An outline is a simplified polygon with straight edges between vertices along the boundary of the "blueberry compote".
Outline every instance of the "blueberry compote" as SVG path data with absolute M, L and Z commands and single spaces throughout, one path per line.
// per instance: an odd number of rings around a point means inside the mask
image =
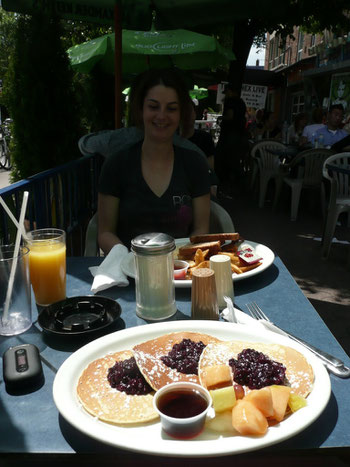
M 237 359 L 230 359 L 228 364 L 232 367 L 234 381 L 239 384 L 247 386 L 250 389 L 259 389 L 271 385 L 283 385 L 285 382 L 285 375 L 286 369 L 284 365 L 271 359 L 264 354 L 253 349 L 247 348 L 237 355 Z
M 136 364 L 135 357 L 130 357 L 132 358 L 122 361 L 117 361 L 113 367 L 109 368 L 107 377 L 111 387 L 116 389 L 129 395 L 145 395 L 151 392 L 152 389 L 144 378 Z
M 186 374 L 198 374 L 198 363 L 202 352 L 206 346 L 201 341 L 195 342 L 190 339 L 184 339 L 179 343 L 174 345 L 168 355 L 161 357 L 161 361 L 167 366 L 180 372 Z

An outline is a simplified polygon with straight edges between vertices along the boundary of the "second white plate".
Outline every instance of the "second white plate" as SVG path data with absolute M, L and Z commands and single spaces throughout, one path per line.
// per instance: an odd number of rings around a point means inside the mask
M 237 281 L 245 279 L 260 273 L 267 269 L 274 261 L 275 256 L 271 249 L 266 246 L 262 244 L 247 240 L 245 240 L 245 243 L 248 243 L 254 247 L 257 254 L 261 256 L 262 260 L 261 259 L 262 264 L 256 268 L 246 272 L 239 274 L 233 273 L 232 276 L 233 281 Z M 128 276 L 135 279 L 135 268 L 134 255 L 131 251 L 122 261 L 121 266 L 123 272 Z M 175 280 L 175 287 L 182 288 L 190 288 L 192 285 L 192 280 Z M 177 248 L 189 242 L 189 239 L 176 239 L 175 242 Z

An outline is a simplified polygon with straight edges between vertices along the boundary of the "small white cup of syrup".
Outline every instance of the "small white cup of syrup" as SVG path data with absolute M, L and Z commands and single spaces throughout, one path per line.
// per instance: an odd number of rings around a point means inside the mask
M 160 417 L 163 430 L 170 436 L 177 439 L 190 439 L 200 434 L 203 429 L 207 413 L 211 407 L 212 401 L 210 394 L 206 389 L 198 384 L 189 382 L 175 382 L 167 385 L 158 390 L 154 396 L 153 405 Z

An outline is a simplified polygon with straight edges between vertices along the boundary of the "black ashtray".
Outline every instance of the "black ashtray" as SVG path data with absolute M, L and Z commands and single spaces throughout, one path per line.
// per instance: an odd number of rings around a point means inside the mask
M 56 335 L 69 335 L 76 336 L 84 334 L 96 332 L 111 326 L 121 316 L 121 306 L 115 300 L 102 296 L 80 296 L 68 298 L 55 303 L 43 309 L 38 316 L 38 322 L 44 331 Z

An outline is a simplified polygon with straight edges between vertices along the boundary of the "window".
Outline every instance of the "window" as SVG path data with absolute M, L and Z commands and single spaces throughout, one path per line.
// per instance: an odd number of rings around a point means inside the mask
M 300 93 L 296 93 L 292 94 L 292 95 L 291 115 L 292 121 L 296 115 L 304 111 L 304 93 L 302 92 L 298 92 Z
M 302 59 L 303 47 L 304 37 L 304 33 L 301 31 L 299 31 L 298 41 L 298 45 L 297 60 L 298 61 Z

